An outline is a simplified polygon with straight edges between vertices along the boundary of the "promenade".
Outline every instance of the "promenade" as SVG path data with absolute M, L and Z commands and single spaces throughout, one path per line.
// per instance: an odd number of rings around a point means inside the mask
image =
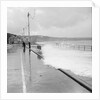
M 23 49 L 23 48 L 19 46 L 13 46 L 13 47 L 7 50 L 7 92 L 10 93 L 89 93 L 89 91 L 80 85 L 72 79 L 70 78 L 60 71 L 56 69 L 55 68 L 48 65 L 44 65 L 42 59 L 40 59 L 37 55 L 32 52 L 29 55 L 29 51 L 27 48 L 24 54 Z

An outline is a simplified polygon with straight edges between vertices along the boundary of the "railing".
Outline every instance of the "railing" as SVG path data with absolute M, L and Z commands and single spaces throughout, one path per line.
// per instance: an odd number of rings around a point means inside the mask
M 33 50 L 27 46 L 25 47 L 34 53 L 38 56 L 42 58 L 43 59 L 44 59 L 42 55 Z M 39 52 L 39 51 L 38 50 L 38 52 Z
M 65 48 L 69 48 L 74 49 L 86 51 L 92 51 L 92 46 L 90 45 L 82 45 L 70 44 L 62 44 L 56 43 L 56 46 Z
M 86 51 L 92 51 L 92 46 L 90 45 L 73 45 L 72 47 L 75 49 Z

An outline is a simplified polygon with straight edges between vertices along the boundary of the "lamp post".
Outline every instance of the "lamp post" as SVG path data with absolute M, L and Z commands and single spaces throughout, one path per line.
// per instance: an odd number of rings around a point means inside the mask
M 30 24 L 29 20 L 30 16 L 29 11 L 27 15 L 28 19 L 28 33 L 29 39 L 28 37 L 29 41 L 29 53 L 31 48 L 31 44 L 30 41 L 31 43 L 30 38 Z

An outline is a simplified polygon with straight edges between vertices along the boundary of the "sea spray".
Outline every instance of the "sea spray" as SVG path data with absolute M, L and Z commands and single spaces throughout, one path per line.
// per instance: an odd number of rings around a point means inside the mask
M 92 53 L 88 51 L 81 51 L 77 50 L 65 49 L 58 48 L 55 46 L 51 44 L 47 44 L 43 46 L 42 49 L 43 54 L 44 58 L 43 62 L 44 62 L 45 65 L 50 65 L 56 68 L 61 68 L 67 70 L 69 70 L 78 75 L 83 76 L 92 77 Z

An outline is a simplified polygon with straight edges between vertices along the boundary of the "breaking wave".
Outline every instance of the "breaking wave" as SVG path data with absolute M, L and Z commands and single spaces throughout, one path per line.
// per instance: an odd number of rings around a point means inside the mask
M 45 65 L 50 65 L 56 68 L 61 68 L 67 70 L 69 70 L 75 74 L 82 76 L 92 77 L 92 52 L 88 51 L 70 50 L 72 49 L 62 49 L 55 46 L 51 44 L 47 44 L 43 46 L 42 49 L 43 54 L 44 58 L 43 62 L 44 62 Z

